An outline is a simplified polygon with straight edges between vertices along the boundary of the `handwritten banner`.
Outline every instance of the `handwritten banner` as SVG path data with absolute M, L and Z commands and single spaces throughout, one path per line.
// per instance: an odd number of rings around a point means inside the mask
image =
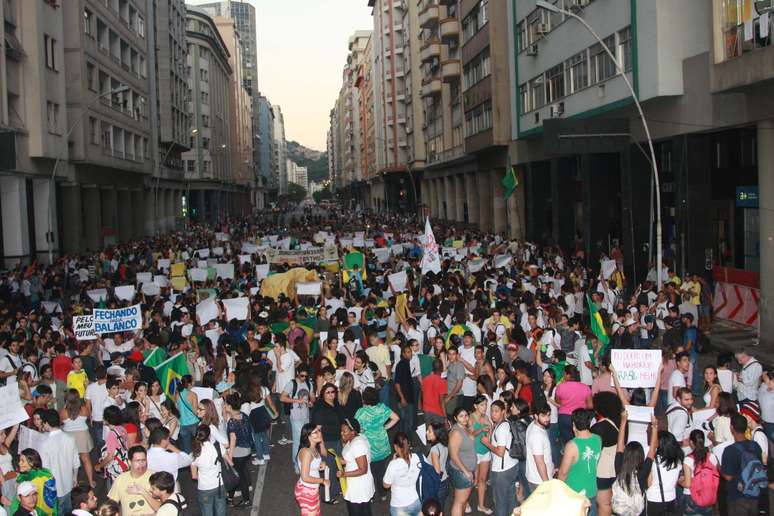
M 269 249 L 265 250 L 264 254 L 270 264 L 286 263 L 290 265 L 301 265 L 309 263 L 316 263 L 324 261 L 333 261 L 338 260 L 338 253 L 335 246 L 327 246 L 323 247 L 314 247 L 303 250 L 291 250 Z
M 74 316 L 73 329 L 77 340 L 94 340 L 97 338 L 94 329 L 93 315 L 86 315 L 84 316 Z
M 611 362 L 614 368 L 620 385 L 625 388 L 634 388 L 638 387 L 651 388 L 655 386 L 659 368 L 661 361 L 661 350 L 632 350 L 614 349 L 611 353 Z
M 111 310 L 107 309 L 95 309 L 93 317 L 95 333 L 99 334 L 130 331 L 135 331 L 142 328 L 142 313 L 140 303 L 132 306 L 124 308 Z

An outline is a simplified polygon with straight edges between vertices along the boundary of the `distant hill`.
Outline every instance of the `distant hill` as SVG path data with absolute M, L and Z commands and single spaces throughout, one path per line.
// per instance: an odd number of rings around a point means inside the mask
M 321 152 L 306 147 L 295 141 L 287 141 L 287 154 L 288 158 L 303 167 L 307 167 L 307 173 L 309 182 L 320 182 L 328 177 L 328 163 L 327 152 Z

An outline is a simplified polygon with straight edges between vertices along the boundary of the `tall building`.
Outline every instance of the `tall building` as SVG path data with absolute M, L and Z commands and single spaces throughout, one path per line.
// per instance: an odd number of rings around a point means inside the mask
M 229 56 L 229 62 L 232 72 L 229 78 L 229 87 L 230 133 L 229 150 L 231 154 L 231 177 L 234 186 L 233 195 L 227 196 L 237 213 L 244 213 L 257 204 L 258 193 L 253 163 L 253 140 L 252 101 L 244 85 L 243 74 L 242 43 L 233 18 L 215 17 L 214 22 L 226 46 Z
M 274 144 L 274 161 L 276 170 L 275 174 L 278 179 L 278 191 L 279 195 L 287 195 L 287 186 L 289 179 L 287 167 L 287 143 L 285 137 L 284 117 L 280 105 L 272 105 L 272 110 L 274 114 L 274 126 L 273 130 Z
M 307 167 L 302 167 L 293 161 L 288 159 L 286 165 L 289 181 L 298 185 L 308 191 L 309 186 L 308 177 Z
M 232 183 L 233 155 L 229 147 L 231 140 L 230 80 L 233 71 L 229 63 L 230 55 L 213 19 L 205 13 L 189 6 L 187 13 L 187 40 L 188 44 L 189 110 L 192 125 L 191 150 L 184 153 L 182 157 L 186 162 L 186 179 L 190 193 L 189 205 L 193 216 L 198 220 L 214 221 L 224 214 L 226 204 L 222 190 L 228 184 Z
M 258 135 L 257 143 L 258 153 L 258 171 L 263 180 L 265 187 L 264 207 L 268 206 L 269 201 L 268 197 L 270 191 L 273 198 L 276 198 L 277 193 L 279 186 L 279 181 L 275 162 L 274 139 L 274 132 L 275 119 L 273 109 L 271 104 L 267 98 L 263 96 L 258 96 L 258 124 L 254 129 Z

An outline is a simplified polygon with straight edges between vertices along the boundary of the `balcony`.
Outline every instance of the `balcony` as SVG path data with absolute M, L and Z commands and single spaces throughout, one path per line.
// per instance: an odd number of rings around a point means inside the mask
M 440 79 L 434 78 L 424 83 L 422 89 L 422 97 L 431 97 L 436 96 L 441 94 L 442 90 L 442 83 Z
M 426 7 L 423 11 L 419 13 L 419 22 L 421 27 L 425 28 L 429 28 L 433 27 L 438 24 L 440 16 L 440 9 L 438 5 L 431 5 Z
M 427 45 L 420 50 L 420 58 L 423 63 L 430 61 L 434 58 L 438 58 L 441 53 L 441 44 L 437 41 L 430 41 Z
M 453 17 L 444 19 L 440 23 L 440 33 L 442 40 L 446 41 L 449 40 L 458 40 L 460 33 L 460 24 L 458 19 Z
M 444 82 L 451 82 L 459 80 L 461 72 L 461 65 L 459 59 L 451 59 L 441 63 L 441 76 Z

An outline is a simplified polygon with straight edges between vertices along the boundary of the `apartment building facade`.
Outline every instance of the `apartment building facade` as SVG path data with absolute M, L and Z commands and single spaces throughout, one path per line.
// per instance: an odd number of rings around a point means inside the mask
M 279 185 L 277 174 L 277 168 L 275 163 L 274 140 L 274 114 L 272 106 L 270 102 L 265 96 L 259 95 L 258 100 L 258 114 L 256 119 L 258 123 L 254 128 L 258 136 L 257 139 L 258 159 L 257 163 L 258 169 L 258 174 L 263 178 L 262 182 L 264 185 L 264 195 L 263 204 L 258 206 L 259 209 L 269 206 L 270 196 L 276 198 Z
M 287 145 L 285 131 L 284 117 L 280 106 L 275 104 L 271 106 L 274 114 L 274 126 L 273 130 L 274 144 L 274 161 L 276 169 L 275 175 L 278 179 L 278 195 L 287 195 L 288 178 L 287 161 Z

